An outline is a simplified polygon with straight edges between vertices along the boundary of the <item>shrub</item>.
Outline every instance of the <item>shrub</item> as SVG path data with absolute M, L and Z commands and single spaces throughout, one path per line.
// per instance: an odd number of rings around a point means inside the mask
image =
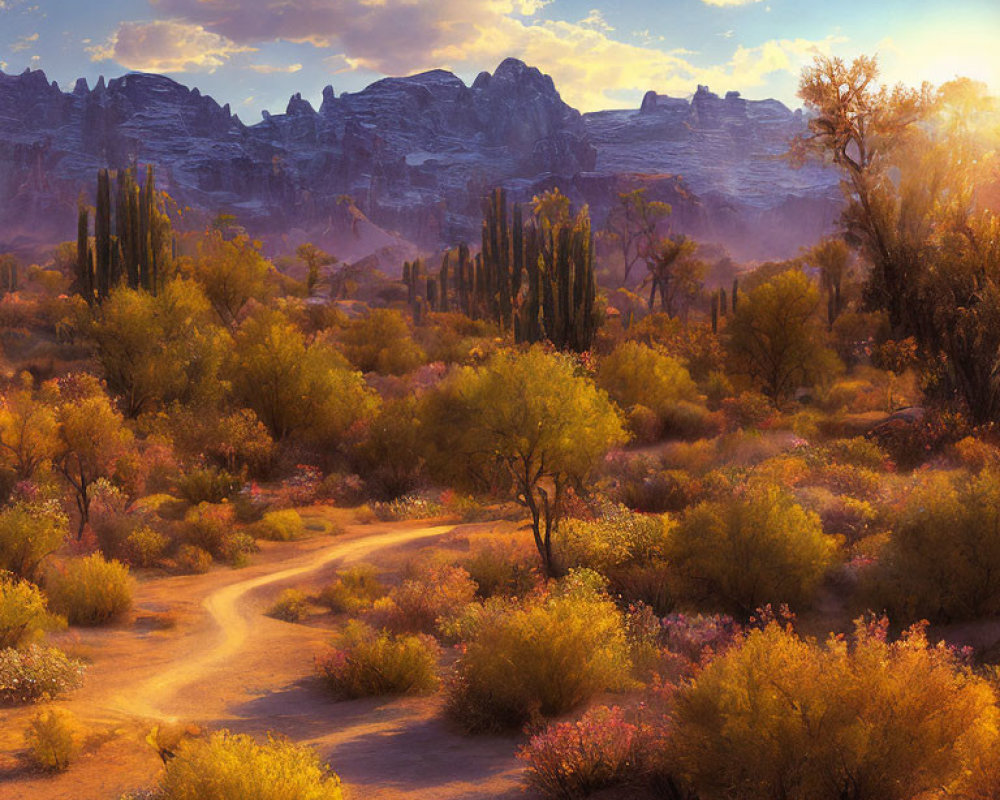
M 164 800 L 308 800 L 342 800 L 341 780 L 323 766 L 313 750 L 286 741 L 269 738 L 265 744 L 258 744 L 251 736 L 219 731 L 206 740 L 190 738 L 181 745 L 176 757 L 167 761 L 161 785 Z
M 37 766 L 48 771 L 60 772 L 66 770 L 79 753 L 82 745 L 79 724 L 71 713 L 63 709 L 52 708 L 41 712 L 34 718 L 25 732 L 25 742 L 28 748 L 31 761 Z
M 99 554 L 95 553 L 89 556 L 68 561 L 61 568 L 51 571 L 46 577 L 46 587 L 53 609 L 66 616 L 71 625 L 101 625 L 112 621 L 127 611 L 132 604 L 132 583 L 127 566 L 116 560 L 107 561 Z
M 9 649 L 0 650 L 0 705 L 7 705 L 31 703 L 46 699 L 53 699 L 65 692 L 78 688 L 82 681 L 84 666 L 81 662 L 69 658 L 60 650 L 32 645 L 23 650 Z
M 392 500 L 413 491 L 420 484 L 423 468 L 421 428 L 419 422 L 417 399 L 412 393 L 405 397 L 392 399 L 386 402 L 368 428 L 366 437 L 355 450 L 355 459 L 366 486 L 373 497 L 384 500 Z
M 335 648 L 317 658 L 317 670 L 325 685 L 337 698 L 350 699 L 371 696 L 430 693 L 437 688 L 438 682 L 436 671 L 439 648 L 433 638 L 422 635 L 393 635 L 386 631 L 378 631 L 363 623 L 352 621 L 347 626 Z
M 407 320 L 400 311 L 392 309 L 374 309 L 365 316 L 353 321 L 342 333 L 341 340 L 345 354 L 353 366 L 362 372 L 377 372 L 381 374 L 402 375 L 425 363 L 426 357 L 422 349 L 412 340 Z
M 285 622 L 300 622 L 308 614 L 308 603 L 304 593 L 294 589 L 284 589 L 268 611 L 266 615 Z
M 801 508 L 785 492 L 769 487 L 747 488 L 743 495 L 720 501 L 703 503 L 686 512 L 668 540 L 666 557 L 675 572 L 679 594 L 694 602 L 703 602 L 747 616 L 762 605 L 786 603 L 795 606 L 808 602 L 835 558 L 837 544 L 823 534 L 819 516 Z
M 774 418 L 776 411 L 771 401 L 763 395 L 755 392 L 744 392 L 736 397 L 725 398 L 721 403 L 722 412 L 730 431 L 764 427 Z
M 645 563 L 662 556 L 669 533 L 668 521 L 663 517 L 639 514 L 622 507 L 608 506 L 602 510 L 601 515 L 593 521 L 575 519 L 566 521 L 559 529 L 556 540 L 556 557 L 565 568 L 587 568 L 605 574 L 612 568 L 628 563 Z
M 622 686 L 629 673 L 628 647 L 621 615 L 604 591 L 594 587 L 601 583 L 582 573 L 572 573 L 555 592 L 545 597 L 534 597 L 518 603 L 490 601 L 493 605 L 469 629 L 470 636 L 448 689 L 447 711 L 469 732 L 518 728 L 537 714 L 554 717 L 572 710 L 602 691 Z
M 376 600 L 385 595 L 385 590 L 378 578 L 378 570 L 370 564 L 357 564 L 339 572 L 336 581 L 323 589 L 317 598 L 318 602 L 336 612 L 352 613 L 369 606 Z
M 37 640 L 43 632 L 65 626 L 65 620 L 49 613 L 45 596 L 38 588 L 29 582 L 17 579 L 10 575 L 0 574 L 0 649 L 21 647 Z
M 477 596 L 485 599 L 496 595 L 507 596 L 523 596 L 528 594 L 538 583 L 537 554 L 533 547 L 523 547 L 513 540 L 505 541 L 492 540 L 475 548 L 469 557 L 463 560 L 460 566 L 468 572 L 476 587 Z
M 224 557 L 229 564 L 236 568 L 243 567 L 248 563 L 250 555 L 259 551 L 259 547 L 256 541 L 250 534 L 240 531 L 228 533 L 224 543 Z
M 773 622 L 740 638 L 736 645 L 709 663 L 691 682 L 682 686 L 675 696 L 669 749 L 672 766 L 702 800 L 756 800 L 767 796 L 817 800 L 902 800 L 935 795 L 963 776 L 963 754 L 984 755 L 982 741 L 995 722 L 995 697 L 986 683 L 961 666 L 948 648 L 930 646 L 920 629 L 912 629 L 897 642 L 886 642 L 884 625 L 858 625 L 851 641 L 832 636 L 825 644 L 802 638 Z
M 877 602 L 905 619 L 927 618 L 933 620 L 972 619 L 995 614 L 1000 610 L 1000 586 L 995 579 L 1000 566 L 1000 472 L 984 471 L 973 478 L 964 473 L 953 476 L 936 474 L 925 479 L 906 500 L 893 526 L 892 534 L 872 575 Z
M 405 580 L 391 591 L 388 597 L 375 602 L 370 615 L 377 625 L 395 633 L 412 632 L 433 633 L 441 620 L 446 620 L 458 614 L 474 600 L 477 587 L 465 570 L 454 566 L 439 566 L 424 570 L 414 578 Z
M 180 547 L 175 558 L 176 565 L 181 572 L 187 574 L 202 574 L 206 573 L 211 569 L 212 563 L 212 557 L 210 553 L 203 549 L 194 545 L 186 544 Z
M 407 495 L 388 502 L 377 502 L 373 504 L 372 508 L 376 517 L 381 521 L 388 522 L 393 522 L 428 518 L 440 515 L 443 509 L 441 505 L 421 497 Z
M 168 537 L 148 526 L 142 526 L 131 532 L 124 541 L 124 551 L 126 560 L 134 566 L 147 568 L 154 566 L 162 559 L 170 541 Z
M 643 344 L 633 341 L 625 341 L 599 363 L 596 375 L 596 383 L 608 392 L 620 407 L 627 409 L 639 406 L 652 412 L 659 421 L 662 433 L 665 428 L 682 435 L 696 433 L 702 429 L 700 419 L 705 410 L 698 405 L 702 399 L 693 380 L 681 361 Z M 633 433 L 650 435 L 648 421 L 640 414 L 629 420 L 637 423 L 640 428 Z
M 68 533 L 68 519 L 55 505 L 41 504 L 17 503 L 0 511 L 0 571 L 7 571 L 27 580 L 33 580 L 38 577 L 40 564 L 61 546 Z
M 254 535 L 259 538 L 271 541 L 290 541 L 302 537 L 305 533 L 305 527 L 302 519 L 298 512 L 293 509 L 284 509 L 266 512 L 262 519 L 253 526 Z
M 196 546 L 210 553 L 213 557 L 224 559 L 229 555 L 229 540 L 235 527 L 234 508 L 231 504 L 225 503 L 216 505 L 203 503 L 187 512 L 181 531 L 182 538 L 188 544 Z
M 601 706 L 587 711 L 578 721 L 553 724 L 534 736 L 518 753 L 518 759 L 525 763 L 525 784 L 545 797 L 560 800 L 574 800 L 587 797 L 600 790 L 634 783 L 641 779 L 649 757 L 652 741 L 648 730 L 627 721 L 621 708 Z
M 216 467 L 199 467 L 191 470 L 180 477 L 177 483 L 177 494 L 192 505 L 198 505 L 204 503 L 217 504 L 233 497 L 240 490 L 242 483 L 240 478 Z

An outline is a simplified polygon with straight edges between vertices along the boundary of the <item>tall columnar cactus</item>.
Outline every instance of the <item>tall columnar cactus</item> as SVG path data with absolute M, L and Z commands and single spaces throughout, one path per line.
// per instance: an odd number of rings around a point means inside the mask
M 18 291 L 18 263 L 16 258 L 12 254 L 0 255 L 0 297 Z
M 89 211 L 81 195 L 78 208 L 77 254 L 76 273 L 76 289 L 89 305 L 95 301 L 95 284 L 93 252 L 90 247 L 89 240 Z
M 112 286 L 111 273 L 112 267 L 110 178 L 108 170 L 102 169 L 98 171 L 95 217 L 95 265 L 97 298 L 102 299 L 107 297 Z
M 710 310 L 711 314 L 711 325 L 713 334 L 718 334 L 718 327 L 720 307 L 720 292 L 714 292 L 711 297 L 711 306 Z
M 736 314 L 738 302 L 739 289 L 738 284 L 738 279 L 734 278 L 732 286 L 731 299 L 731 305 L 732 313 Z
M 78 216 L 77 259 L 77 290 L 90 302 L 107 297 L 113 287 L 124 281 L 131 288 L 156 293 L 162 285 L 165 263 L 173 259 L 176 243 L 171 233 L 169 220 L 155 191 L 155 179 L 152 166 L 148 164 L 144 184 L 139 186 L 132 167 L 117 173 L 112 210 L 111 173 L 104 168 L 98 172 L 94 230 L 94 247 L 91 253 L 88 234 L 89 215 L 82 201 Z
M 725 317 L 728 310 L 728 301 L 726 289 L 724 287 L 719 289 L 719 308 L 720 316 Z

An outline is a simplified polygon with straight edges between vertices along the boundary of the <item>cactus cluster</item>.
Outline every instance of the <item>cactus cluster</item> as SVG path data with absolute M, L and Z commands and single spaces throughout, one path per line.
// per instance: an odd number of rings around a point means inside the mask
M 403 276 L 415 320 L 419 322 L 428 311 L 461 311 L 473 319 L 488 319 L 514 334 L 515 341 L 532 343 L 546 340 L 560 348 L 581 352 L 589 349 L 599 322 L 589 215 L 585 211 L 574 218 L 546 224 L 530 215 L 527 221 L 521 204 L 508 205 L 505 190 L 497 188 L 485 199 L 481 253 L 472 258 L 465 243 L 444 255 L 438 275 L 428 275 L 422 261 L 404 264 Z
M 19 273 L 17 260 L 12 254 L 0 256 L 0 297 L 17 291 Z
M 98 170 L 97 191 L 94 213 L 94 233 L 92 246 L 89 233 L 89 209 L 81 199 L 78 212 L 77 264 L 77 289 L 89 304 L 104 299 L 116 285 L 124 283 L 131 288 L 156 293 L 162 284 L 171 246 L 170 224 L 156 190 L 152 164 L 148 165 L 144 184 L 140 185 L 136 179 L 134 167 L 114 173 L 106 169 Z M 115 185 L 112 193 L 112 178 Z

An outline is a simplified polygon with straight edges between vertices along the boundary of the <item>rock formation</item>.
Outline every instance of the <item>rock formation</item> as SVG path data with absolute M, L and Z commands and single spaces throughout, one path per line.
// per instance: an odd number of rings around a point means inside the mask
M 0 78 L 0 251 L 53 243 L 74 236 L 76 200 L 81 189 L 89 190 L 98 167 L 150 162 L 157 166 L 158 182 L 179 204 L 205 214 L 233 213 L 247 229 L 281 246 L 281 236 L 296 228 L 342 253 L 353 248 L 329 234 L 344 217 L 342 197 L 348 194 L 379 235 L 354 248 L 353 258 L 374 247 L 406 241 L 427 250 L 478 237 L 481 198 L 492 185 L 505 184 L 513 197 L 527 198 L 540 189 L 558 185 L 578 202 L 590 202 L 598 225 L 618 192 L 639 184 L 675 204 L 674 225 L 693 234 L 723 242 L 741 257 L 787 256 L 828 228 L 839 206 L 834 175 L 819 167 L 794 171 L 779 158 L 789 137 L 803 128 L 803 118 L 776 101 L 747 102 L 732 92 L 721 98 L 701 86 L 691 101 L 647 93 L 639 110 L 601 112 L 584 116 L 564 103 L 549 77 L 515 59 L 507 59 L 492 73 L 481 73 L 470 87 L 452 73 L 437 70 L 409 77 L 383 79 L 356 93 L 337 94 L 328 85 L 318 110 L 296 93 L 282 115 L 264 112 L 262 121 L 249 126 L 214 100 L 161 75 L 130 74 L 90 88 L 82 78 L 66 93 L 37 70 Z

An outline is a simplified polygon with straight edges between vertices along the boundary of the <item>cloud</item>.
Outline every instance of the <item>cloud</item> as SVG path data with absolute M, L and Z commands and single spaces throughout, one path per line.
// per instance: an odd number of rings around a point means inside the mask
M 605 32 L 613 32 L 615 29 L 607 23 L 602 12 L 598 9 L 591 9 L 586 17 L 578 23 L 583 27 Z
M 153 72 L 213 71 L 222 66 L 235 54 L 254 51 L 255 48 L 235 43 L 223 35 L 208 31 L 200 25 L 169 20 L 150 22 L 123 22 L 104 44 L 87 48 L 93 61 L 112 60 L 131 70 Z
M 537 14 L 547 3 L 536 0 L 325 0 L 152 0 L 154 9 L 222 38 L 232 46 L 246 47 L 277 40 L 309 43 L 332 52 L 326 63 L 336 71 L 364 70 L 396 76 L 441 67 L 469 74 L 494 66 L 508 56 L 518 57 L 550 74 L 567 102 L 584 111 L 620 105 L 623 94 L 637 94 L 649 89 L 685 95 L 704 83 L 723 89 L 751 89 L 761 86 L 776 72 L 797 73 L 817 51 L 826 53 L 837 40 L 778 39 L 753 47 L 735 47 L 728 63 L 704 67 L 690 60 L 686 51 L 668 51 L 661 42 L 639 36 L 634 44 L 613 38 L 613 31 L 597 9 L 578 22 L 544 19 Z M 732 5 L 736 0 L 703 0 Z
M 301 71 L 304 66 L 300 63 L 283 66 L 263 64 L 252 64 L 248 65 L 251 70 L 261 74 L 277 74 L 284 73 L 289 74 Z
M 731 7 L 744 6 L 758 3 L 763 0 L 702 0 L 703 3 L 710 6 L 719 7 Z
M 40 37 L 37 32 L 30 35 L 26 35 L 19 38 L 10 48 L 12 52 L 22 52 L 31 48 L 33 44 L 37 42 Z

